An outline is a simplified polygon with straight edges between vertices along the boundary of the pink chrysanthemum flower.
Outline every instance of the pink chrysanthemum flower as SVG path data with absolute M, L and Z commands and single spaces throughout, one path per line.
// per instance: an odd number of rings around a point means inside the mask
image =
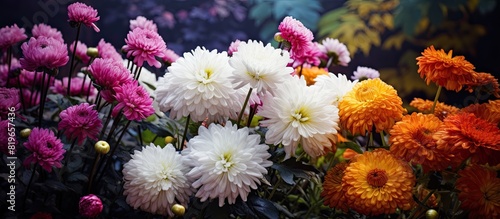
M 230 56 L 234 55 L 232 54 L 238 51 L 238 46 L 240 45 L 241 41 L 237 39 L 238 40 L 236 40 L 232 42 L 231 43 L 228 49 L 228 55 Z
M 115 93 L 115 97 L 118 103 L 114 108 L 112 114 L 113 116 L 117 116 L 120 110 L 128 120 L 134 120 L 138 121 L 146 118 L 154 113 L 155 111 L 153 107 L 153 101 L 148 92 L 142 86 L 138 86 L 137 82 L 133 81 L 114 88 Z
M 169 66 L 179 58 L 181 57 L 172 50 L 167 48 L 168 49 L 164 50 L 164 55 L 162 59 L 162 61 L 168 65 Z
M 61 32 L 55 28 L 53 28 L 50 26 L 46 24 L 40 23 L 41 24 L 34 25 L 32 29 L 32 35 L 34 38 L 38 38 L 42 36 L 50 38 L 53 38 L 63 43 L 64 43 L 64 40 Z
M 42 83 L 43 78 L 43 74 L 42 72 L 38 72 L 30 71 L 23 69 L 22 68 L 19 77 L 18 75 L 20 82 L 20 87 L 27 88 L 31 88 L 31 86 L 39 87 Z M 17 78 L 11 78 L 10 84 L 18 86 L 18 82 Z M 50 81 L 49 86 L 52 86 L 55 79 L 52 76 Z M 45 77 L 44 85 L 45 85 L 49 82 L 49 78 Z
M 97 92 L 96 88 L 92 86 L 91 81 L 90 79 L 83 80 L 85 79 L 81 77 L 72 77 L 71 80 L 70 96 L 95 96 Z M 50 88 L 52 92 L 59 94 L 66 95 L 67 91 L 68 79 L 68 77 L 65 77 L 60 80 L 55 80 L 54 85 Z M 89 86 L 91 87 L 89 90 Z
M 123 49 L 127 54 L 127 58 L 134 57 L 133 62 L 139 66 L 142 66 L 145 60 L 150 66 L 154 66 L 157 68 L 161 68 L 161 63 L 155 57 L 164 58 L 164 50 L 166 50 L 166 45 L 164 41 L 160 35 L 156 32 L 146 29 L 136 28 L 128 33 L 125 40 L 126 44 Z
M 338 39 L 326 38 L 321 43 L 322 47 L 320 47 L 324 49 L 322 52 L 326 54 L 329 58 L 332 58 L 332 64 L 336 65 L 347 66 L 347 64 L 351 61 L 350 54 L 345 44 L 341 43 Z
M 18 85 L 17 78 L 13 77 L 10 77 L 9 79 L 9 67 L 7 63 L 3 64 L 0 64 L 0 86 L 1 86 L 5 87 L 8 80 L 10 80 L 10 85 Z M 10 72 L 13 73 L 11 72 L 15 71 L 22 67 L 21 66 L 18 59 L 14 57 L 12 57 L 11 61 Z
M 20 103 L 19 94 L 19 90 L 14 88 L 10 88 L 0 87 L 0 118 L 3 119 L 7 119 L 8 113 L 19 110 L 21 105 Z M 12 111 L 10 110 L 13 106 L 14 110 Z
M 118 62 L 111 59 L 107 59 L 97 58 L 93 62 L 88 68 L 93 78 L 95 83 L 102 89 L 100 94 L 106 101 L 110 102 L 114 101 L 114 88 L 118 86 L 129 82 L 133 80 L 132 76 L 129 70 L 124 66 L 123 67 L 122 61 Z
M 87 137 L 94 140 L 97 140 L 97 137 L 102 127 L 102 123 L 98 116 L 98 112 L 93 109 L 94 105 L 90 105 L 87 103 L 83 103 L 78 105 L 72 106 L 62 111 L 60 115 L 61 120 L 58 125 L 58 130 L 63 131 L 65 136 L 69 139 L 76 139 L 80 146 Z
M 351 79 L 354 80 L 370 79 L 379 78 L 380 76 L 380 72 L 372 68 L 360 66 L 358 66 L 356 71 L 353 72 L 353 76 L 351 76 Z
M 136 28 L 147 29 L 152 31 L 157 32 L 158 30 L 157 26 L 153 21 L 149 20 L 142 16 L 138 16 L 135 20 L 130 20 L 130 26 L 129 24 L 130 30 L 134 30 Z
M 94 218 L 98 216 L 102 211 L 103 210 L 103 206 L 102 202 L 99 197 L 93 194 L 89 194 L 80 198 L 79 205 L 79 213 L 84 217 L 90 218 Z
M 2 28 L 0 28 L 0 39 L 0 49 L 2 50 L 14 45 L 17 43 L 27 39 L 24 28 L 20 28 L 15 24 L 11 26 L 6 26 Z
M 307 44 L 311 43 L 314 38 L 313 33 L 299 21 L 290 16 L 286 16 L 283 20 L 278 27 L 278 29 L 281 33 L 282 38 L 287 41 L 291 44 L 291 51 L 293 57 L 294 53 L 299 56 L 302 54 L 309 45 Z
M 33 96 L 31 90 L 31 89 L 26 88 L 22 88 L 22 92 L 23 96 L 22 100 L 24 104 L 24 107 L 29 108 L 39 105 L 40 101 L 40 92 L 36 90 L 33 90 Z
M 87 49 L 88 49 L 87 45 L 79 41 L 78 40 L 77 44 L 75 56 L 83 63 L 86 64 L 88 64 L 90 60 L 90 56 L 87 55 Z M 73 53 L 74 52 L 73 50 L 75 45 L 75 41 L 74 41 L 70 44 L 69 49 L 69 51 Z
M 30 71 L 34 71 L 39 68 L 42 67 L 49 69 L 54 69 L 63 66 L 69 61 L 67 46 L 61 42 L 53 38 L 44 37 L 43 35 L 38 38 L 32 38 L 27 42 L 23 43 L 21 47 L 24 57 L 20 59 L 20 63 L 23 68 Z
M 315 66 L 318 66 L 321 62 L 320 58 L 322 55 L 322 53 L 318 47 L 312 42 L 308 42 L 303 48 L 302 52 L 300 53 L 294 53 L 292 50 L 291 57 L 293 60 L 293 67 L 297 67 L 302 65 L 303 64 L 307 64 Z
M 48 172 L 52 172 L 52 167 L 61 168 L 62 166 L 61 161 L 64 156 L 63 156 L 66 151 L 63 149 L 63 145 L 60 140 L 55 136 L 53 132 L 48 129 L 39 128 L 37 127 L 32 130 L 29 136 L 27 141 L 23 144 L 26 149 L 33 153 L 25 159 L 23 165 L 28 166 L 33 163 L 39 164 L 40 166 Z
M 91 27 L 97 32 L 99 32 L 100 31 L 98 27 L 93 22 L 97 22 L 100 18 L 97 11 L 92 7 L 85 4 L 83 3 L 77 2 L 68 6 L 68 14 L 69 20 L 70 22 L 79 23 L 85 24 L 86 26 Z
M 9 141 L 9 134 L 8 130 L 14 126 L 10 125 L 9 124 L 9 120 L 0 120 L 0 151 L 8 156 L 15 156 L 18 143 L 16 139 L 17 138 L 13 138 L 14 142 Z
M 123 59 L 121 55 L 117 51 L 115 47 L 112 44 L 108 43 L 103 39 L 101 39 L 98 44 L 97 48 L 99 57 L 105 59 L 112 59 L 118 62 L 122 62 Z

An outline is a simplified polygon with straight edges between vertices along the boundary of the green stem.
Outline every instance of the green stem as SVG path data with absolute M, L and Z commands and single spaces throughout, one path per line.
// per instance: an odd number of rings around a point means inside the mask
M 439 86 L 435 96 L 433 104 L 431 110 L 430 109 L 430 114 L 434 114 L 434 111 L 438 101 L 438 99 L 440 95 L 442 88 L 442 86 Z
M 237 123 L 238 128 L 242 128 L 241 127 L 240 123 L 245 110 L 251 95 L 253 90 L 253 88 L 250 88 L 243 105 L 241 110 L 238 116 Z
M 188 115 L 186 119 L 186 122 L 183 133 L 182 140 L 178 146 L 178 150 L 182 150 L 185 139 L 186 141 L 187 135 L 187 131 L 189 127 L 190 117 L 190 115 Z
M 274 195 L 277 189 L 280 185 L 282 181 L 282 178 L 280 177 L 278 177 L 278 181 L 274 186 L 268 198 L 268 200 L 272 200 L 271 199 Z
M 36 173 L 36 172 L 38 165 L 35 163 L 32 174 L 30 178 L 29 182 L 26 188 L 25 195 L 23 199 L 23 204 L 21 212 L 24 212 L 24 208 L 25 210 L 27 196 L 29 195 L 29 191 L 31 187 L 34 177 L 34 176 Z
M 383 131 L 381 131 L 380 134 L 382 145 L 384 147 L 388 147 L 388 145 L 385 140 L 385 137 Z
M 73 48 L 72 58 L 71 58 L 69 74 L 68 75 L 68 81 L 67 94 L 69 97 L 70 93 L 71 81 L 72 75 L 74 68 L 73 64 L 75 59 L 77 45 L 79 38 L 81 26 L 81 23 L 79 23 L 77 28 L 77 32 L 76 37 L 75 44 Z

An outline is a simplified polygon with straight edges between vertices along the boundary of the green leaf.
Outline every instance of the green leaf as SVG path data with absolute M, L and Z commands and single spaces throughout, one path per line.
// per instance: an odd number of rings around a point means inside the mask
M 268 200 L 262 198 L 251 193 L 250 195 L 249 193 L 248 199 L 247 201 L 249 205 L 254 211 L 256 213 L 259 215 L 259 218 L 268 218 L 270 219 L 279 218 L 279 214 L 278 210 L 272 202 Z
M 88 181 L 88 177 L 82 173 L 80 172 L 75 172 L 71 174 L 67 177 L 67 181 L 72 182 L 86 182 Z
M 408 35 L 413 35 L 419 22 L 422 17 L 422 13 L 415 3 L 411 4 L 405 4 L 407 5 L 401 4 L 399 5 L 395 12 L 394 21 L 395 26 L 398 27 L 402 27 L 404 33 Z
M 318 27 L 319 27 L 321 31 L 321 28 L 325 28 L 333 24 L 334 24 L 338 23 L 343 15 L 348 13 L 348 9 L 343 7 L 341 8 L 339 8 L 326 13 L 321 17 L 318 23 Z
M 360 154 L 364 153 L 363 152 L 361 149 L 361 147 L 357 144 L 354 142 L 351 141 L 347 142 L 343 142 L 339 144 L 338 143 L 338 148 L 348 148 L 353 150 Z
M 296 177 L 305 179 L 309 179 L 311 174 L 318 171 L 313 167 L 305 164 L 301 162 L 294 159 L 289 159 L 280 163 L 275 163 L 270 167 L 279 171 L 280 175 L 285 182 L 290 185 L 294 185 L 295 183 L 293 179 Z

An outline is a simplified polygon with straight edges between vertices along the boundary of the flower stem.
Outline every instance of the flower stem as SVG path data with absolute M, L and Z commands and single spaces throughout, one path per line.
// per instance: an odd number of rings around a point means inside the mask
M 67 151 L 66 155 L 62 164 L 63 164 L 63 168 L 59 172 L 59 177 L 60 179 L 63 175 L 63 174 L 67 168 L 67 165 L 69 161 L 69 159 L 71 155 L 77 140 L 77 138 L 75 138 L 72 143 L 70 147 L 69 151 Z M 63 179 L 62 181 L 64 181 Z
M 386 144 L 385 137 L 383 131 L 381 131 L 380 134 L 382 145 L 384 147 L 388 147 L 387 142 Z
M 433 104 L 431 109 L 430 114 L 434 114 L 435 108 L 437 104 L 438 100 L 439 97 L 442 89 L 442 86 L 439 86 L 435 96 Z
M 40 99 L 39 114 L 38 123 L 38 127 L 41 127 L 42 123 L 43 115 L 44 112 L 46 95 L 47 95 L 50 84 L 51 77 L 49 73 L 47 73 L 47 70 L 44 70 L 42 78 L 42 84 L 40 94 Z M 48 76 L 47 84 L 45 87 L 45 78 L 47 74 Z
M 252 107 L 251 105 L 250 110 L 250 112 L 247 123 L 247 127 L 250 127 L 252 121 L 255 114 L 257 110 L 258 105 L 256 104 Z
M 104 124 L 102 128 L 101 132 L 99 136 L 99 139 L 102 139 L 105 131 L 109 123 L 112 112 L 113 106 L 110 107 L 112 108 L 110 108 Z
M 11 69 L 12 55 L 12 46 L 9 46 L 7 50 L 7 66 L 8 64 L 6 86 L 4 87 L 9 87 L 9 80 L 10 82 L 9 78 Z M 20 86 L 19 84 L 19 88 L 21 88 Z M 21 96 L 22 98 L 22 95 Z
M 69 74 L 68 75 L 68 81 L 67 94 L 69 97 L 70 93 L 71 81 L 72 73 L 74 69 L 74 67 L 73 65 L 76 53 L 76 50 L 79 38 L 81 26 L 81 23 L 78 23 L 77 28 L 77 32 L 76 37 L 75 44 L 73 48 L 72 58 L 71 58 Z
M 17 77 L 18 80 L 17 80 L 19 88 L 20 98 L 21 101 L 20 101 L 22 105 L 23 113 L 26 114 L 26 108 L 25 104 L 26 106 L 24 99 L 23 90 L 21 86 L 20 76 Z
M 187 137 L 187 133 L 189 126 L 190 119 L 190 115 L 188 115 L 186 119 L 186 122 L 183 133 L 182 140 L 178 146 L 178 149 L 179 151 L 182 150 L 184 142 L 185 141 Z
M 250 88 L 248 93 L 244 102 L 241 110 L 238 116 L 237 123 L 238 128 L 242 128 L 241 127 L 240 123 L 245 110 L 249 100 L 252 93 L 253 88 Z
M 23 204 L 21 212 L 25 212 L 24 211 L 26 204 L 27 197 L 29 193 L 29 191 L 31 187 L 34 177 L 34 176 L 36 173 L 37 167 L 38 169 L 38 164 L 35 163 L 32 174 L 29 181 L 25 191 L 25 195 L 23 199 Z
M 131 120 L 128 120 L 121 133 L 115 145 L 111 150 L 111 152 L 106 155 L 104 164 L 100 175 L 97 181 L 100 182 L 104 174 L 104 172 L 106 168 L 109 164 L 111 159 L 110 157 L 113 156 L 114 153 L 119 146 L 119 144 L 127 129 L 131 122 Z M 107 142 L 109 142 L 108 140 Z

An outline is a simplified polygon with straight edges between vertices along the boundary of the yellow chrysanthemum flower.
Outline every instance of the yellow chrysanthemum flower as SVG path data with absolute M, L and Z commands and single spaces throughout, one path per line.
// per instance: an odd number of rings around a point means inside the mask
M 339 114 L 342 127 L 348 130 L 353 134 L 359 134 L 363 135 L 368 131 L 372 131 L 372 127 L 375 127 L 377 133 L 389 129 L 393 126 L 395 122 L 400 120 L 406 111 L 402 106 L 402 101 L 395 89 L 378 78 L 370 79 L 357 83 L 352 90 L 345 95 L 339 104 Z
M 413 201 L 412 195 L 413 187 L 415 183 L 415 177 L 412 170 L 409 165 L 391 155 L 388 150 L 380 149 L 379 149 L 356 156 L 350 163 L 346 169 L 342 181 L 342 186 L 345 192 L 349 207 L 362 214 L 369 215 L 391 214 L 396 212 L 396 209 L 408 210 L 411 206 Z
M 319 75 L 327 75 L 330 73 L 324 68 L 319 68 L 316 66 L 306 67 L 302 67 L 300 66 L 295 69 L 295 74 L 299 75 L 304 77 L 308 86 L 315 84 L 315 78 Z

